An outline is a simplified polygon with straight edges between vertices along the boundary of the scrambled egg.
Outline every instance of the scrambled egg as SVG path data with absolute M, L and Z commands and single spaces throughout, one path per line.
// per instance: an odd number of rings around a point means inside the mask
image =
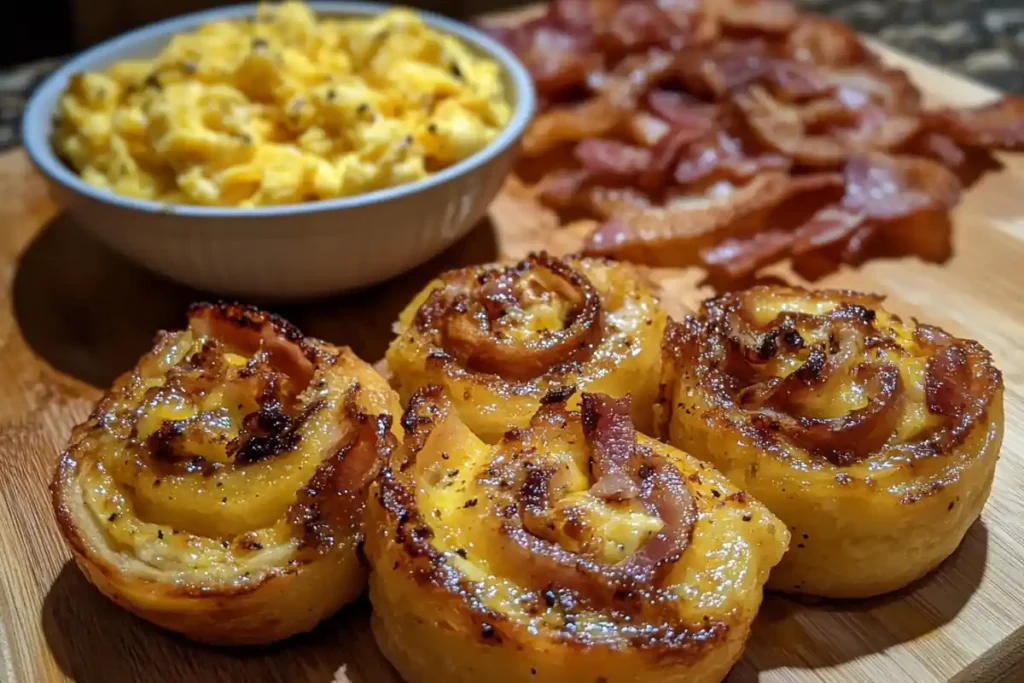
M 132 197 L 173 203 L 249 207 L 303 202 L 351 195 L 419 180 L 475 153 L 495 139 L 512 114 L 498 64 L 474 53 L 459 40 L 429 28 L 412 11 L 397 9 L 369 18 L 319 19 L 301 1 L 261 6 L 254 19 L 215 22 L 175 37 L 155 59 L 117 62 L 102 73 L 76 73 L 59 103 L 53 140 L 57 153 L 90 184 Z

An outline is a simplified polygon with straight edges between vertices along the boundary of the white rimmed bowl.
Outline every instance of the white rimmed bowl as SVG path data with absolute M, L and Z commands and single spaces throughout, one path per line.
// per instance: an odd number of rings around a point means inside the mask
M 465 24 L 426 12 L 418 13 L 432 28 L 457 36 L 475 50 L 500 64 L 514 111 L 509 124 L 490 145 L 470 157 L 423 180 L 351 197 L 291 205 L 242 209 L 167 204 L 125 197 L 87 184 L 58 158 L 50 141 L 53 113 L 70 77 L 77 72 L 99 70 L 120 59 L 153 57 L 174 35 L 215 20 L 255 15 L 255 4 L 214 9 L 164 21 L 130 32 L 86 51 L 50 75 L 35 92 L 25 110 L 22 127 L 24 145 L 35 166 L 45 176 L 65 211 L 103 242 L 126 257 L 173 280 L 223 295 L 281 299 L 314 297 L 367 286 L 399 274 L 431 258 L 468 232 L 483 216 L 514 163 L 520 139 L 534 113 L 535 97 L 529 74 L 513 54 L 485 34 Z M 309 2 L 310 7 L 321 16 L 367 16 L 385 11 L 389 6 L 372 3 Z

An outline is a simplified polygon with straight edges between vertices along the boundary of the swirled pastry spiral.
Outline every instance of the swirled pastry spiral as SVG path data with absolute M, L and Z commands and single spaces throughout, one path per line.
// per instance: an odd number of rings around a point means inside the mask
M 762 501 L 790 527 L 794 544 L 771 576 L 770 588 L 831 597 L 865 597 L 898 589 L 932 570 L 956 548 L 983 507 L 991 487 L 1003 430 L 1002 380 L 987 351 L 974 341 L 958 339 L 933 326 L 905 322 L 881 308 L 881 297 L 846 292 L 760 287 L 706 301 L 699 316 L 667 331 L 663 394 L 655 410 L 661 430 L 671 443 L 713 463 L 736 484 Z
M 459 414 L 474 432 L 489 443 L 497 442 L 510 427 L 525 427 L 542 403 L 579 389 L 620 397 L 631 393 L 634 419 L 641 431 L 651 432 L 651 408 L 658 392 L 661 340 L 667 316 L 631 267 L 600 259 L 554 258 L 541 252 L 513 265 L 491 264 L 446 272 L 424 289 L 402 313 L 396 326 L 397 336 L 385 355 L 402 399 L 407 402 L 416 389 L 433 384 L 445 385 Z M 574 407 L 579 397 L 572 397 L 569 406 Z
M 199 304 L 190 309 L 188 330 L 160 334 L 153 349 L 102 398 L 88 421 L 75 429 L 51 487 L 58 524 L 84 574 L 108 597 L 147 620 L 200 641 L 219 644 L 265 644 L 311 628 L 363 591 L 366 573 L 357 556 L 367 488 L 396 442 L 390 421 L 399 400 L 384 380 L 350 351 L 302 336 L 285 321 L 248 307 Z
M 765 507 L 734 487 L 711 466 L 634 431 L 628 400 L 583 393 L 579 412 L 569 412 L 566 399 L 542 406 L 526 427 L 509 431 L 498 445 L 489 446 L 471 432 L 439 385 L 415 393 L 404 416 L 405 441 L 373 486 L 367 512 L 367 554 L 372 566 L 373 631 L 381 649 L 409 683 L 495 681 L 707 682 L 722 679 L 741 652 L 770 570 L 785 550 L 790 534 Z

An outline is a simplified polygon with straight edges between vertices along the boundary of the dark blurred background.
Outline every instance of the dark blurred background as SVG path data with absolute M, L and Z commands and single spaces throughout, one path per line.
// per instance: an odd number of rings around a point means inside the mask
M 0 66 L 8 66 L 44 57 L 67 54 L 127 30 L 170 16 L 233 3 L 220 0 L 8 0 L 3 4 L 11 6 L 12 14 L 6 14 L 0 28 Z M 406 4 L 462 18 L 472 15 L 517 4 L 514 0 L 415 0 Z

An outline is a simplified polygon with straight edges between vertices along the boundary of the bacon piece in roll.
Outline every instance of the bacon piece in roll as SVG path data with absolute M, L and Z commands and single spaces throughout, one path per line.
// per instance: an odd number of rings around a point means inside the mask
M 565 399 L 542 406 L 525 428 L 511 429 L 497 445 L 488 446 L 463 422 L 443 386 L 430 386 L 415 392 L 403 420 L 406 444 L 396 452 L 372 489 L 367 516 L 367 554 L 372 566 L 373 632 L 383 652 L 408 683 L 493 681 L 720 682 L 740 654 L 759 605 L 767 574 L 784 552 L 790 535 L 769 511 L 705 463 L 634 431 L 628 399 L 585 393 L 578 402 L 580 412 L 570 411 Z
M 660 430 L 671 443 L 713 463 L 737 485 L 753 494 L 789 525 L 795 542 L 771 576 L 772 589 L 830 597 L 867 597 L 895 590 L 930 572 L 955 550 L 983 507 L 990 490 L 1003 432 L 1002 380 L 987 351 L 974 341 L 959 339 L 931 326 L 905 322 L 881 308 L 881 297 L 836 291 L 816 292 L 780 287 L 760 287 L 706 301 L 698 317 L 671 327 L 666 335 L 663 392 L 656 409 Z
M 399 400 L 383 378 L 348 350 L 305 337 L 280 318 L 243 306 L 198 304 L 190 309 L 188 330 L 160 333 L 153 348 L 103 396 L 88 421 L 76 427 L 51 484 L 56 519 L 81 570 L 104 594 L 139 616 L 199 641 L 217 644 L 263 644 L 308 630 L 362 593 L 367 575 L 358 555 L 367 488 L 397 442 L 391 424 Z
M 541 252 L 515 264 L 491 264 L 446 272 L 424 289 L 400 315 L 395 336 L 386 356 L 395 384 L 404 402 L 420 387 L 438 383 L 449 388 L 457 410 L 472 430 L 487 442 L 497 442 L 510 427 L 524 427 L 541 404 L 573 390 L 599 391 L 618 397 L 631 393 L 638 427 L 651 430 L 651 408 L 658 391 L 661 337 L 667 316 L 631 267 L 599 259 L 555 258 Z

